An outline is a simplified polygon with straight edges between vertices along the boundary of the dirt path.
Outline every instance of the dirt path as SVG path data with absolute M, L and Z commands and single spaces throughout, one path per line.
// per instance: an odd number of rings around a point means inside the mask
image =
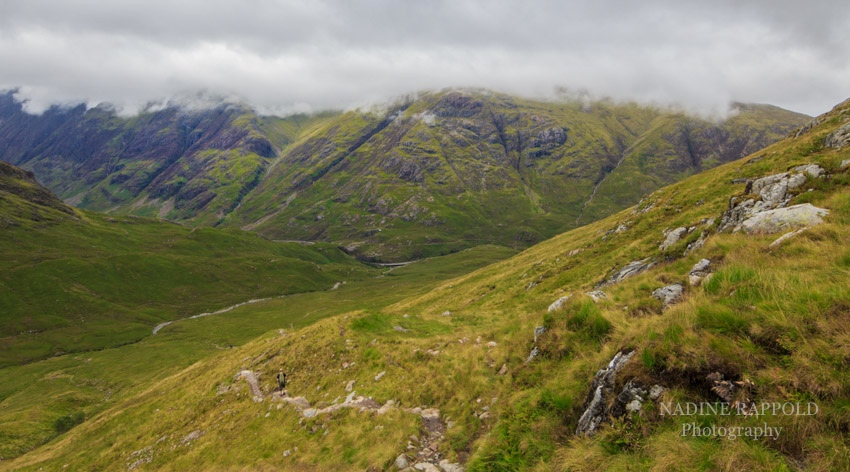
M 214 312 L 204 313 L 180 319 L 161 323 L 153 328 L 152 334 L 155 335 L 163 328 L 178 321 L 190 319 L 194 319 L 209 316 L 225 313 L 237 308 L 247 305 L 271 300 L 283 298 L 286 296 L 277 296 L 279 297 L 274 297 L 258 299 L 254 299 L 239 303 Z

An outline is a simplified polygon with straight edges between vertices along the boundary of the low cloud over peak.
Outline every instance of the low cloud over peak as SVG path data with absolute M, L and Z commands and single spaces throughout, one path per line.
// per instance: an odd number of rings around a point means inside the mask
M 850 12 L 838 1 L 793 2 L 789 1 L 636 2 L 482 1 L 402 2 L 382 0 L 364 2 L 273 0 L 238 2 L 210 1 L 50 2 L 46 0 L 8 0 L 0 4 L 0 88 L 18 87 L 30 110 L 38 112 L 53 103 L 112 103 L 128 113 L 165 98 L 185 96 L 187 91 L 208 90 L 217 95 L 236 98 L 270 114 L 356 106 L 419 90 L 460 86 L 481 87 L 528 96 L 554 96 L 558 87 L 585 88 L 597 95 L 678 104 L 700 110 L 723 110 L 731 100 L 770 103 L 810 114 L 819 114 L 850 95 L 845 85 L 850 74 Z

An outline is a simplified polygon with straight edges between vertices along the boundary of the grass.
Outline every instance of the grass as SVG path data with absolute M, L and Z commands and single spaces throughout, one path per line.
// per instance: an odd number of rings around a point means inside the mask
M 359 264 L 334 246 L 320 244 L 312 246 L 267 241 L 253 234 L 238 231 L 192 230 L 176 225 L 134 218 L 110 218 L 86 213 L 81 221 L 61 220 L 40 228 L 22 226 L 3 231 L 0 282 L 0 367 L 29 362 L 58 354 L 101 349 L 134 342 L 146 336 L 157 323 L 209 311 L 247 300 L 330 288 L 336 281 L 365 279 L 378 271 Z
M 53 425 L 68 415 L 83 413 L 90 419 L 102 411 L 138 394 L 139 390 L 190 366 L 197 361 L 227 352 L 272 329 L 292 332 L 327 317 L 357 309 L 378 309 L 403 297 L 421 293 L 437 282 L 510 255 L 514 252 L 498 247 L 480 247 L 435 260 L 422 261 L 402 268 L 375 270 L 373 279 L 349 279 L 336 290 L 330 291 L 324 286 L 322 291 L 294 294 L 282 298 L 240 307 L 225 314 L 177 322 L 163 329 L 155 336 L 150 336 L 150 325 L 146 329 L 143 339 L 132 344 L 95 351 L 60 356 L 22 366 L 3 368 L 2 375 L 7 379 L 0 388 L 0 402 L 2 409 L 0 457 L 8 459 L 48 442 L 60 433 Z M 404 319 L 403 323 L 418 334 L 420 328 L 440 326 L 434 323 Z M 392 326 L 384 326 L 386 331 L 393 333 Z

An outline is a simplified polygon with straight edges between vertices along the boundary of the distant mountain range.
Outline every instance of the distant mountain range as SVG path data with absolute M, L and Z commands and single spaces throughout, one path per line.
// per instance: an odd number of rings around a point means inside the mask
M 563 101 L 535 101 L 486 91 L 448 90 L 407 97 L 378 109 L 280 117 L 261 116 L 244 105 L 224 104 L 209 110 L 188 110 L 174 106 L 124 119 L 108 106 L 53 108 L 38 116 L 26 114 L 11 92 L 0 96 L 0 159 L 33 171 L 38 179 L 72 206 L 109 213 L 158 217 L 194 226 L 224 226 L 253 230 L 275 240 L 316 240 L 337 243 L 362 259 L 393 261 L 443 254 L 478 244 L 493 243 L 521 248 L 628 207 L 653 190 L 705 169 L 746 156 L 783 137 L 811 118 L 769 105 L 734 104 L 729 118 L 712 121 L 669 110 L 630 103 Z

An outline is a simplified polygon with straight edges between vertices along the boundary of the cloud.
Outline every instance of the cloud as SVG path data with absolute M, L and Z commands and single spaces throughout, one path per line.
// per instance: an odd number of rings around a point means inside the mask
M 28 108 L 36 112 L 54 103 L 110 102 L 130 113 L 152 101 L 196 95 L 197 90 L 240 99 L 268 113 L 278 113 L 354 106 L 420 90 L 459 86 L 482 87 L 529 96 L 551 96 L 557 87 L 584 88 L 598 95 L 667 103 L 674 102 L 701 110 L 722 109 L 730 100 L 771 103 L 815 115 L 850 95 L 845 88 L 850 72 L 850 13 L 840 1 L 742 1 L 725 0 L 686 2 L 668 0 L 624 1 L 452 1 L 406 2 L 389 0 L 343 1 L 270 0 L 226 1 L 88 1 L 7 0 L 0 4 L 0 88 L 20 87 L 19 97 L 29 99 Z

